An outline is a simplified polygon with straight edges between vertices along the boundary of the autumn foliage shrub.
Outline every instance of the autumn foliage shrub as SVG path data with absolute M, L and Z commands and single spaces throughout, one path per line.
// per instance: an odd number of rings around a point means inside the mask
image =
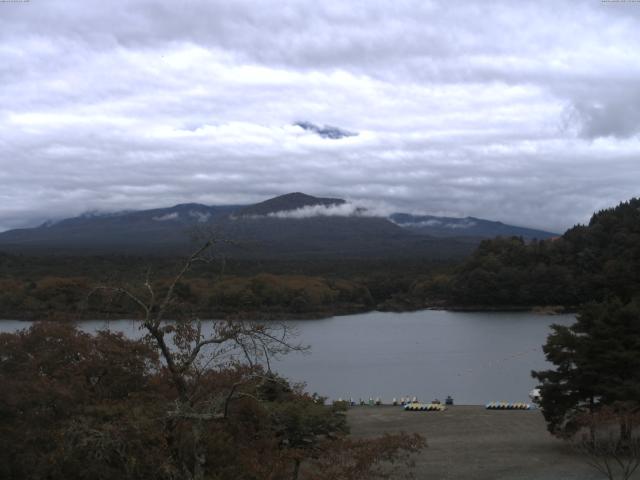
M 356 479 L 385 478 L 389 462 L 410 462 L 410 454 L 422 448 L 424 441 L 418 436 L 398 435 L 369 440 L 350 440 L 343 408 L 326 406 L 318 397 L 306 394 L 301 386 L 290 385 L 286 380 L 259 367 L 239 364 L 218 364 L 202 369 L 188 379 L 189 411 L 178 412 L 182 397 L 150 339 L 134 341 L 112 332 L 84 333 L 69 324 L 44 322 L 13 334 L 0 334 L 0 478 L 5 479 L 205 479 Z M 190 467 L 195 464 L 201 466 L 198 471 Z

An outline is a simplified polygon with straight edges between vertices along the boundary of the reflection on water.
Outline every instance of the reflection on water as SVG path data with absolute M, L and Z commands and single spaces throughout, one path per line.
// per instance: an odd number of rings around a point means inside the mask
M 416 396 L 422 400 L 442 399 L 450 394 L 459 404 L 482 404 L 492 400 L 525 401 L 535 382 L 530 375 L 530 370 L 547 368 L 541 348 L 549 332 L 549 325 L 553 323 L 568 325 L 574 321 L 574 315 L 547 316 L 530 313 L 481 313 L 434 311 L 421 311 L 408 313 L 376 312 L 317 320 L 289 321 L 284 323 L 296 326 L 299 332 L 298 341 L 311 346 L 310 354 L 294 353 L 272 362 L 272 368 L 293 381 L 306 381 L 309 391 L 335 398 L 366 398 L 379 396 L 388 403 L 393 397 Z M 113 321 L 85 321 L 78 325 L 88 332 L 108 328 L 134 338 L 141 336 L 138 323 L 130 320 Z M 29 322 L 0 321 L 0 331 L 7 332 L 27 327 Z

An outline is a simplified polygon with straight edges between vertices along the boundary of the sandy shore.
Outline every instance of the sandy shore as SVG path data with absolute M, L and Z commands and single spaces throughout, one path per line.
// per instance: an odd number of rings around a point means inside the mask
M 427 439 L 428 447 L 416 456 L 415 475 L 417 479 L 532 480 L 595 480 L 605 478 L 588 466 L 584 460 L 565 443 L 552 437 L 546 430 L 542 415 L 539 410 L 523 411 L 492 411 L 480 406 L 454 406 L 443 412 L 408 412 L 399 407 L 384 406 L 374 407 L 350 407 L 348 418 L 353 436 L 364 437 L 403 431 L 420 433 Z

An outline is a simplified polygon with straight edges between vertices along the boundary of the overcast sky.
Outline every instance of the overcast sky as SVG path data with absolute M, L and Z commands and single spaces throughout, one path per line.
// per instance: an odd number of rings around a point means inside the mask
M 557 231 L 588 220 L 592 212 L 640 194 L 640 2 L 574 1 L 333 1 L 76 1 L 32 0 L 28 2 L 0 2 L 0 231 L 92 210 L 140 209 L 193 201 L 208 204 L 249 203 L 292 191 L 345 198 L 394 210 L 458 216 L 470 215 Z M 338 127 L 358 135 L 333 140 L 293 124 L 302 121 Z

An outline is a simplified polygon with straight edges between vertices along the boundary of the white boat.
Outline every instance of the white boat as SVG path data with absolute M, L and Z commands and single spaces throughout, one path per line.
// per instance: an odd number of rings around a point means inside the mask
M 541 400 L 541 393 L 539 388 L 535 388 L 529 392 L 529 396 L 533 403 L 539 403 Z

